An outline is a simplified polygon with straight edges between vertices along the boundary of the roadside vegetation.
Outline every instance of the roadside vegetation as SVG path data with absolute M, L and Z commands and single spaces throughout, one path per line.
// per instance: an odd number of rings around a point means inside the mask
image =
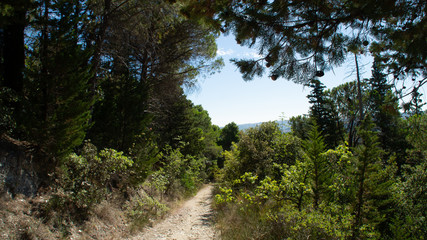
M 215 204 L 218 226 L 224 239 L 420 239 L 426 237 L 426 153 L 427 122 L 422 92 L 426 81 L 426 1 L 417 0 L 387 1 L 359 1 L 173 0 L 3 0 L 0 6 L 0 239 L 99 239 L 128 237 L 161 218 L 181 200 L 192 195 L 206 182 L 217 181 Z M 216 38 L 222 33 L 234 35 L 237 43 L 258 50 L 258 59 L 232 59 L 246 82 L 266 73 L 273 80 L 284 78 L 311 88 L 309 114 L 291 118 L 292 133 L 283 133 L 277 123 L 269 122 L 240 133 L 234 122 L 221 129 L 213 124 L 207 111 L 187 99 L 185 92 L 193 90 L 199 78 L 219 71 L 224 62 L 216 56 Z M 349 57 L 354 60 L 355 81 L 327 90 L 321 80 L 325 72 L 343 64 Z M 373 58 L 372 79 L 360 79 L 359 57 L 368 54 Z
M 216 31 L 207 25 L 180 15 L 181 5 L 163 1 L 116 1 L 21 0 L 0 2 L 0 133 L 3 153 L 0 168 L 1 191 L 0 222 L 0 239 L 117 238 L 135 233 L 164 215 L 180 201 L 195 194 L 200 186 L 212 179 L 221 150 L 217 143 L 220 133 L 219 127 L 213 126 L 207 111 L 187 100 L 184 90 L 191 90 L 200 76 L 214 72 L 222 66 L 222 60 L 216 58 Z M 18 189 L 15 185 L 25 186 Z
M 312 103 L 309 115 L 291 118 L 292 132 L 284 134 L 276 122 L 264 123 L 256 127 L 240 133 L 240 140 L 232 145 L 231 150 L 223 152 L 225 166 L 216 175 L 218 183 L 215 198 L 218 226 L 224 239 L 424 239 L 426 235 L 426 207 L 427 195 L 424 187 L 427 179 L 426 164 L 426 148 L 425 144 L 427 121 L 426 113 L 414 113 L 404 118 L 395 110 L 396 102 L 389 100 L 378 106 L 376 101 L 365 102 L 371 105 L 364 118 L 352 133 L 350 129 L 351 120 L 358 116 L 336 117 L 343 106 L 332 107 L 336 102 L 334 93 L 343 89 L 347 84 L 327 91 L 318 91 L 314 88 L 310 96 Z M 367 86 L 364 98 L 378 97 L 377 90 Z M 350 146 L 348 141 L 350 137 L 355 139 Z M 325 104 L 317 105 L 320 98 Z M 387 99 L 397 99 L 390 95 Z M 324 111 L 319 111 L 318 106 L 322 107 Z

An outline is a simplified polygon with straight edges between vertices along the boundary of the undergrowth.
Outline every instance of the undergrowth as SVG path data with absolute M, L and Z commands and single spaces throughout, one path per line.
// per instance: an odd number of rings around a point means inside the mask
M 136 234 L 148 225 L 163 217 L 180 200 L 193 195 L 203 183 L 204 159 L 181 155 L 180 150 L 168 148 L 161 154 L 162 164 L 150 170 L 145 169 L 146 178 L 142 183 L 136 173 L 143 170 L 139 164 L 135 169 L 135 164 L 138 160 L 111 149 L 97 150 L 95 146 L 88 142 L 84 146 L 79 154 L 71 154 L 53 177 L 55 184 L 36 197 L 30 198 L 20 196 L 13 198 L 1 188 L 0 193 L 0 239 L 117 239 Z

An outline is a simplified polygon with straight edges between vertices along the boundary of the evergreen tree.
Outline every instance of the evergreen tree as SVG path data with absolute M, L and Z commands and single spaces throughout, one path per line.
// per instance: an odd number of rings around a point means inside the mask
M 315 121 L 311 127 L 310 131 L 308 134 L 308 139 L 303 142 L 303 146 L 306 154 L 307 154 L 307 166 L 309 167 L 311 183 L 311 188 L 313 192 L 313 204 L 315 209 L 318 209 L 323 193 L 327 189 L 326 182 L 330 176 L 328 173 L 330 173 L 326 159 L 322 155 L 326 148 L 323 138 L 320 133 L 317 125 Z
M 324 91 L 325 87 L 318 79 L 313 79 L 309 86 L 313 89 L 308 96 L 309 101 L 312 105 L 310 107 L 310 117 L 314 119 L 319 127 L 320 132 L 324 135 L 325 142 L 330 149 L 336 147 L 341 139 L 340 130 L 341 128 L 340 123 L 335 112 L 333 104 L 328 98 Z
M 317 1 L 293 1 L 287 0 L 261 1 L 249 1 L 245 0 L 229 1 L 190 0 L 185 2 L 188 6 L 184 11 L 187 15 L 207 19 L 224 32 L 232 32 L 236 38 L 237 43 L 258 49 L 260 58 L 252 59 L 234 60 L 246 78 L 252 79 L 254 75 L 262 75 L 266 68 L 270 69 L 268 74 L 274 79 L 278 77 L 283 77 L 298 83 L 307 83 L 315 76 L 323 76 L 324 71 L 341 64 L 346 60 L 346 55 L 354 49 L 352 45 L 369 52 L 384 63 L 397 80 L 415 76 L 416 83 L 425 83 L 426 66 L 425 24 L 426 14 L 425 10 L 426 5 L 425 1 L 403 0 L 379 1 L 361 0 L 356 2 L 323 0 Z
M 137 136 L 146 130 L 151 117 L 146 111 L 148 108 L 148 92 L 145 85 L 139 82 L 131 76 L 123 74 L 120 78 L 118 74 L 103 81 L 101 85 L 102 93 L 102 97 L 94 107 L 93 118 L 94 125 L 90 130 L 87 137 L 91 139 L 96 146 L 116 149 L 122 151 L 126 151 L 130 149 Z
M 31 30 L 40 35 L 32 45 L 29 55 L 27 77 L 25 84 L 27 102 L 24 108 L 27 113 L 26 122 L 20 126 L 28 134 L 28 138 L 38 143 L 44 151 L 54 157 L 62 157 L 81 144 L 90 125 L 91 110 L 94 100 L 88 93 L 90 74 L 90 49 L 85 49 L 81 43 L 79 34 L 80 28 L 75 29 L 79 24 L 82 6 L 80 1 L 59 1 L 53 2 L 46 0 L 41 3 L 37 17 L 41 25 L 34 25 Z
M 396 96 L 392 91 L 392 86 L 387 83 L 387 79 L 378 64 L 374 63 L 372 74 L 372 78 L 368 79 L 369 91 L 369 111 L 377 128 L 380 143 L 382 148 L 391 154 L 391 153 L 395 153 L 398 155 L 399 165 L 403 164 L 403 159 L 405 159 L 405 152 L 408 147 L 402 126 L 401 115 L 398 108 L 398 100 Z
M 221 130 L 220 138 L 219 139 L 218 144 L 222 146 L 223 150 L 228 151 L 230 151 L 233 142 L 236 143 L 239 141 L 239 129 L 236 123 L 232 122 L 223 127 Z
M 357 145 L 360 139 L 357 133 L 357 128 L 362 120 L 360 119 L 360 115 L 359 100 L 357 88 L 357 83 L 355 81 L 351 82 L 345 83 L 325 92 L 329 97 L 336 107 L 337 116 L 340 122 L 344 129 L 344 133 L 340 135 L 346 140 L 350 147 L 353 147 Z M 367 93 L 366 85 L 363 81 L 361 85 L 363 106 L 366 106 L 366 102 L 368 101 L 366 91 Z M 344 137 L 345 133 L 347 137 Z
M 398 202 L 397 214 L 391 227 L 391 229 L 396 239 L 400 237 L 402 239 L 420 239 L 420 236 L 427 236 L 427 154 L 427 115 L 416 115 L 412 116 L 406 120 L 408 130 L 407 141 L 411 144 L 411 148 L 407 150 L 408 156 L 407 164 L 402 167 L 402 179 L 398 182 L 396 191 L 394 192 Z
M 392 163 L 388 166 L 384 164 L 384 153 L 379 145 L 378 138 L 373 130 L 373 125 L 369 117 L 364 120 L 359 128 L 359 133 L 364 143 L 357 146 L 354 151 L 355 169 L 354 178 L 356 193 L 354 205 L 354 219 L 352 233 L 352 239 L 365 238 L 369 236 L 379 236 L 388 234 L 388 226 L 391 222 L 393 211 L 395 204 L 392 198 L 393 177 L 395 173 L 395 169 Z
M 300 116 L 292 117 L 289 120 L 291 126 L 292 134 L 298 137 L 303 140 L 307 139 L 310 126 L 311 122 L 310 118 L 306 115 L 298 115 Z

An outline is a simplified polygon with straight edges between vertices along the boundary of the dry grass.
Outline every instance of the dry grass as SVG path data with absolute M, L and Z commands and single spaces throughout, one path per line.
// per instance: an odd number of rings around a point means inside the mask
M 124 211 L 117 205 L 110 201 L 103 201 L 101 204 L 97 205 L 91 213 L 89 220 L 85 222 L 83 226 L 78 230 L 74 228 L 71 235 L 73 239 L 117 239 L 121 238 L 127 234 L 127 220 Z
M 22 196 L 18 196 L 14 199 L 10 198 L 7 194 L 3 194 L 0 198 L 0 239 L 57 239 L 61 236 L 59 233 L 51 230 L 48 226 L 44 224 L 42 220 L 34 216 L 33 215 L 34 208 L 32 203 L 36 200 L 41 200 L 39 199 L 30 199 Z
M 131 194 L 129 199 L 124 199 L 123 194 L 119 193 L 110 194 L 108 199 L 95 206 L 89 213 L 87 220 L 79 223 L 73 222 L 72 218 L 63 213 L 67 211 L 58 212 L 53 210 L 48 210 L 48 199 L 53 196 L 51 192 L 42 197 L 28 198 L 22 196 L 18 196 L 12 199 L 9 195 L 0 192 L 0 239 L 10 240 L 15 239 L 41 239 L 45 240 L 56 239 L 118 239 L 130 237 L 131 234 L 137 234 L 145 225 L 150 224 L 163 216 L 169 208 L 165 204 L 169 206 L 173 206 L 177 203 L 175 201 L 162 204 L 155 198 L 150 200 L 154 202 L 147 202 L 148 196 L 135 193 Z M 149 220 L 141 224 L 138 219 L 129 219 L 129 206 L 136 203 L 143 204 L 142 209 L 144 216 Z M 135 230 L 135 224 L 140 226 Z M 72 206 L 63 206 L 66 208 Z
M 13 199 L 6 194 L 2 193 L 0 197 L 0 239 L 44 239 L 42 240 L 57 239 L 119 239 L 127 235 L 128 229 L 128 225 L 125 213 L 121 208 L 119 203 L 112 200 L 103 202 L 95 207 L 90 213 L 89 219 L 82 224 L 78 225 L 70 222 L 66 216 L 58 216 L 61 214 L 53 212 L 46 218 L 41 217 L 40 212 L 48 196 L 33 198 L 26 198 L 22 196 L 18 196 Z M 67 231 L 65 232 L 61 229 L 60 224 L 67 225 Z M 58 219 L 62 219 L 62 222 L 58 224 Z

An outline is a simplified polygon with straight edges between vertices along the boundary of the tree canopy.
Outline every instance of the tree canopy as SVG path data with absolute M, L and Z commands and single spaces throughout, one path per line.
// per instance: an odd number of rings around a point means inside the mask
M 206 19 L 223 32 L 231 33 L 235 36 L 237 43 L 257 49 L 262 58 L 256 59 L 237 59 L 233 60 L 242 73 L 245 80 L 250 80 L 255 76 L 264 74 L 268 67 L 268 74 L 274 80 L 280 76 L 298 83 L 307 83 L 314 77 L 323 77 L 324 72 L 342 64 L 349 53 L 356 54 L 369 54 L 375 58 L 377 62 L 386 67 L 389 74 L 393 76 L 396 86 L 401 84 L 401 80 L 409 78 L 414 80 L 412 91 L 415 91 L 427 81 L 426 28 L 426 2 L 421 0 L 384 0 L 374 1 L 366 0 L 352 1 L 320 0 L 306 1 L 276 0 L 272 1 L 260 0 L 208 1 L 184 1 L 189 4 L 183 11 L 188 15 Z

